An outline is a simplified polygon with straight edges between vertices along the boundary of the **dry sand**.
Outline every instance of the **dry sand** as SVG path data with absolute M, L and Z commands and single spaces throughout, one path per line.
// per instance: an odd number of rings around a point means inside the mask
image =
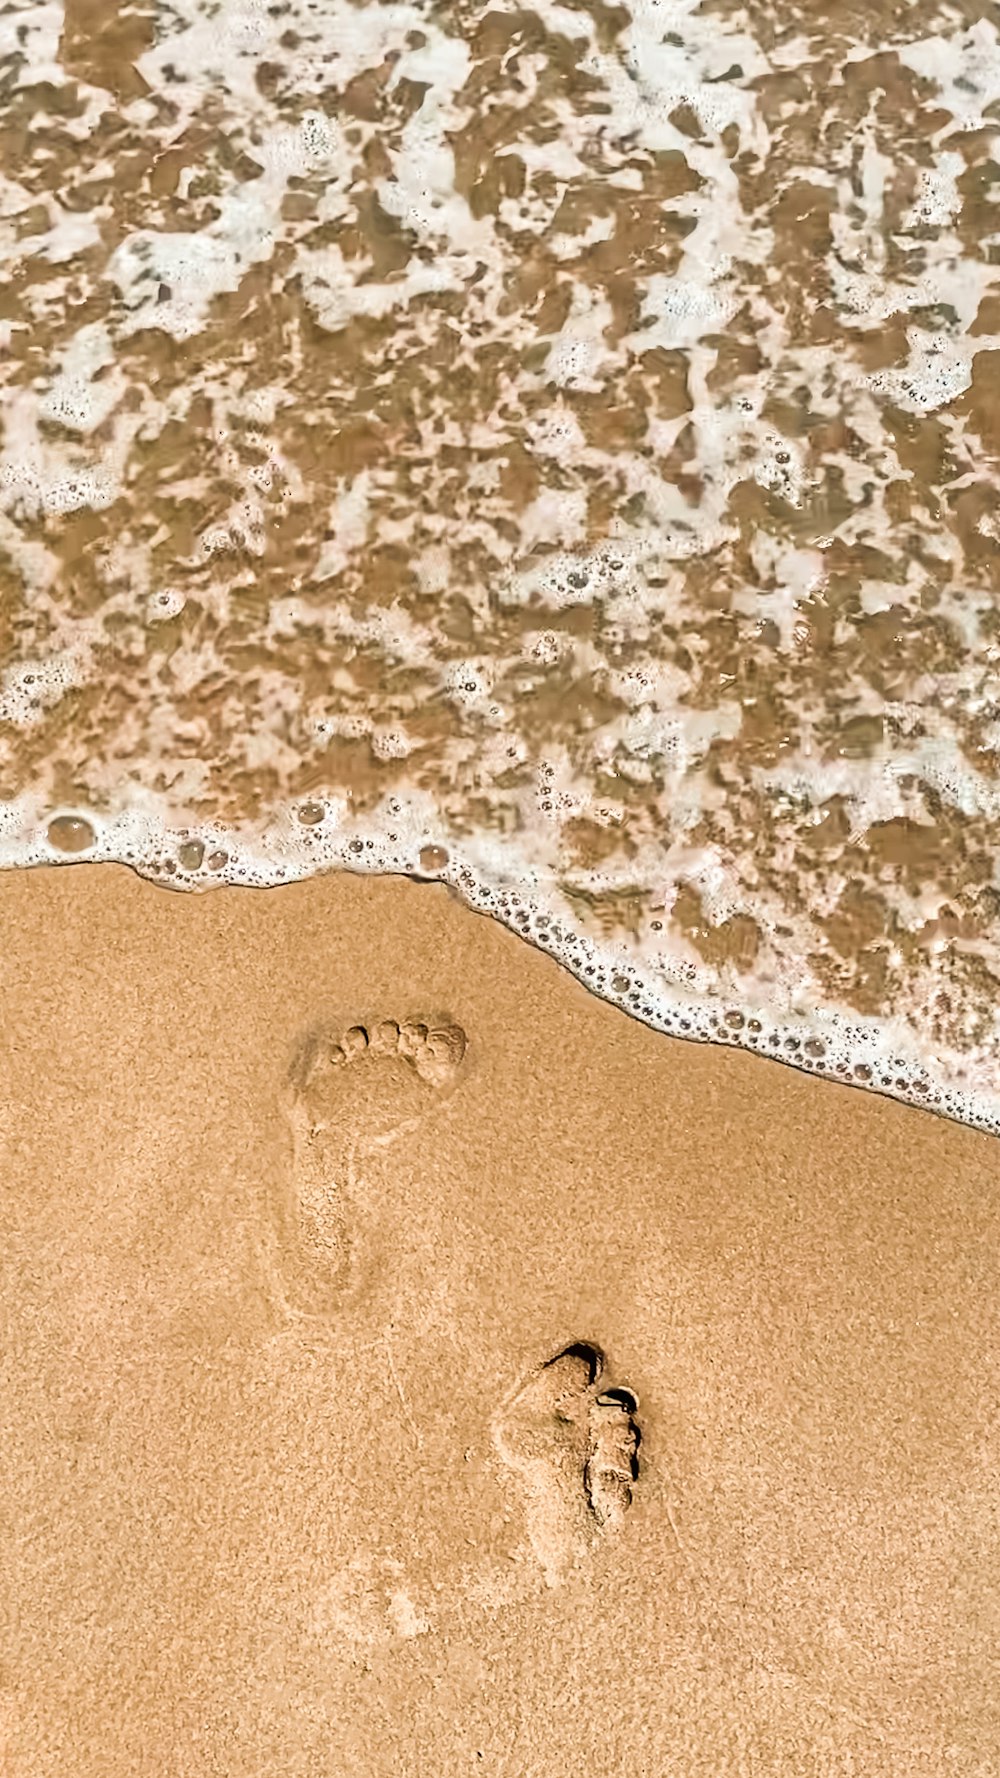
M 1000 1214 L 995 1140 L 741 1054 L 669 1042 L 591 998 L 547 958 L 427 885 L 337 876 L 273 891 L 174 897 L 109 866 L 0 877 L 5 1009 L 2 1034 L 2 1491 L 0 1495 L 0 1768 L 5 1778 L 260 1777 L 503 1774 L 504 1778 L 991 1774 L 1000 1765 L 998 1401 Z M 388 1019 L 405 1025 L 382 1046 L 330 1061 L 331 1038 Z M 609 1382 L 638 1397 L 639 1475 L 628 1506 L 629 1397 L 596 1398 Z M 587 1353 L 541 1366 L 581 1342 L 606 1354 L 606 1372 L 591 1384 Z

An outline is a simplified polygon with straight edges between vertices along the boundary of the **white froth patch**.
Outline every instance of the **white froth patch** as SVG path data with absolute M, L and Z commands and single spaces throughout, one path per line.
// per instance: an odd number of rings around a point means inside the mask
M 388 662 L 439 670 L 440 663 L 435 651 L 433 633 L 425 626 L 418 623 L 401 605 L 395 604 L 389 608 L 375 607 L 366 616 L 358 618 L 347 606 L 338 603 L 323 613 L 331 634 L 377 649 Z M 276 623 L 281 626 L 285 612 L 291 618 L 291 632 L 315 626 L 316 610 L 300 601 L 290 599 L 276 603 L 273 612 Z
M 118 329 L 124 338 L 149 327 L 160 329 L 179 341 L 192 337 L 204 326 L 213 299 L 236 290 L 249 267 L 271 257 L 276 239 L 276 203 L 280 203 L 281 189 L 261 192 L 262 180 L 236 187 L 219 200 L 219 217 L 200 232 L 159 233 L 148 231 L 130 236 L 110 257 L 107 272 L 118 288 L 127 316 Z
M 57 451 L 39 445 L 26 460 L 18 461 L 16 454 L 5 452 L 0 460 L 0 495 L 7 510 L 21 509 L 33 513 L 45 512 L 55 515 L 63 515 L 85 508 L 101 510 L 112 505 L 119 491 L 117 479 L 102 463 L 82 464 L 71 470 Z
M 926 227 L 945 228 L 953 222 L 961 207 L 961 198 L 956 181 L 965 169 L 965 160 L 956 152 L 944 152 L 937 159 L 933 168 L 922 170 L 918 196 L 904 218 L 904 228 L 915 229 Z
M 451 552 L 444 540 L 431 544 L 412 558 L 413 569 L 422 591 L 429 594 L 441 594 L 452 582 L 452 567 Z
M 828 255 L 827 266 L 836 302 L 860 327 L 877 328 L 894 316 L 928 308 L 953 309 L 963 333 L 974 323 L 983 297 L 994 288 L 995 278 L 990 265 L 968 259 L 955 232 L 944 227 L 922 245 L 926 263 L 923 270 L 909 283 L 890 280 L 877 270 L 845 266 L 836 254 Z M 981 349 L 984 342 L 977 339 L 974 349 Z
M 349 483 L 332 503 L 329 516 L 328 537 L 316 566 L 315 575 L 319 581 L 342 573 L 353 555 L 365 545 L 368 539 L 371 525 L 371 508 L 370 501 L 373 479 L 370 471 L 364 470 Z
M 349 180 L 351 173 L 351 158 L 342 127 L 337 120 L 317 110 L 308 109 L 297 126 L 271 128 L 253 148 L 253 157 L 266 171 L 283 184 L 290 176 L 302 177 L 319 172 L 325 173 L 330 180 Z
M 49 83 L 58 88 L 64 84 L 65 73 L 59 58 L 64 18 L 64 7 L 53 0 L 39 0 L 30 4 L 19 4 L 15 1 L 0 13 L 0 59 L 11 71 L 13 90 Z
M 163 587 L 142 594 L 145 621 L 154 625 L 171 619 L 179 614 L 186 604 L 186 596 L 180 589 L 172 587 Z
M 370 743 L 372 753 L 375 759 L 382 761 L 398 760 L 407 758 L 421 745 L 411 738 L 402 726 L 396 727 L 381 727 L 373 730 Z
M 535 454 L 562 464 L 571 464 L 586 447 L 586 440 L 579 422 L 571 408 L 558 401 L 546 410 L 539 410 L 526 424 L 524 430 Z
M 260 60 L 284 63 L 299 91 L 319 93 L 327 83 L 343 86 L 366 68 L 380 65 L 389 51 L 404 52 L 407 34 L 428 26 L 417 5 L 398 4 L 357 7 L 335 0 L 320 4 L 297 0 L 282 11 L 271 11 L 249 0 L 221 0 L 208 12 L 195 0 L 179 0 L 173 11 L 174 29 L 164 33 L 136 64 L 151 88 L 157 91 L 169 90 L 185 122 L 199 109 L 207 91 L 223 93 L 249 117 L 266 111 L 255 78 Z M 287 34 L 295 29 L 299 40 L 291 52 Z
M 706 131 L 719 135 L 735 123 L 746 143 L 761 144 L 763 134 L 749 83 L 767 72 L 767 61 L 752 37 L 719 16 L 700 17 L 700 0 L 632 0 L 631 21 L 623 35 L 624 54 L 621 61 L 596 51 L 587 60 L 609 93 L 622 134 L 635 134 L 646 148 L 661 149 L 690 146 L 670 120 L 671 113 L 686 103 L 695 112 Z M 740 82 L 723 78 L 736 63 L 742 70 Z
M 987 120 L 987 111 L 1000 97 L 1000 32 L 992 22 L 983 17 L 964 32 L 950 37 L 940 34 L 897 48 L 900 60 L 939 89 L 942 104 L 963 129 L 972 130 L 982 127 Z
M 554 543 L 565 548 L 585 542 L 587 529 L 587 506 L 586 495 L 582 489 L 573 490 L 543 489 L 525 509 L 521 517 L 521 542 L 524 550 L 529 551 L 537 545 Z
M 125 391 L 126 383 L 120 371 L 95 382 L 97 374 L 114 364 L 114 353 L 108 331 L 104 323 L 94 323 L 79 329 L 62 356 L 59 373 L 52 381 L 40 404 L 40 417 L 84 437 L 97 429 L 111 414 Z
M 403 129 L 400 150 L 392 152 L 393 177 L 378 184 L 381 205 L 424 240 L 446 239 L 454 252 L 475 255 L 487 243 L 493 228 L 486 219 L 477 221 L 455 187 L 454 154 L 444 132 L 455 122 L 454 99 L 467 80 L 472 65 L 468 45 L 463 39 L 435 34 L 432 40 L 408 54 L 406 78 L 427 87 L 423 100 Z
M 553 338 L 544 367 L 545 380 L 557 386 L 599 392 L 612 370 L 622 362 L 623 353 L 609 350 L 605 336 L 613 317 L 610 303 L 581 283 L 575 283 L 573 289 L 570 312 L 560 332 Z
M 45 514 L 61 516 L 86 508 L 102 511 L 114 503 L 121 491 L 130 448 L 143 419 L 139 412 L 115 414 L 123 387 L 113 370 L 106 387 L 93 381 L 98 371 L 109 364 L 103 330 L 97 326 L 71 342 L 54 377 L 45 385 L 8 387 L 4 401 L 3 448 L 0 458 L 0 507 L 15 521 Z M 90 431 L 105 422 L 109 433 L 100 443 L 90 440 Z M 76 432 L 80 437 L 53 435 L 44 429 L 58 420 L 62 435 Z
M 528 662 L 545 667 L 553 665 L 560 660 L 573 654 L 573 640 L 563 632 L 541 631 L 525 635 L 523 643 L 524 657 Z
M 801 752 L 774 767 L 755 769 L 754 782 L 772 795 L 777 812 L 782 813 L 782 798 L 788 810 L 800 803 L 819 811 L 831 798 L 843 798 L 848 809 L 852 839 L 860 841 L 871 825 L 919 813 L 917 798 L 903 790 L 898 781 L 900 774 L 888 770 L 883 759 L 833 759 Z
M 641 332 L 629 337 L 632 348 L 640 351 L 658 347 L 668 349 L 694 347 L 705 335 L 721 332 L 736 312 L 738 301 L 733 285 L 724 281 L 721 267 L 711 281 L 701 281 L 691 276 L 673 279 L 656 273 L 648 279 L 642 314 L 644 324 Z
M 976 348 L 974 343 L 948 340 L 913 327 L 907 329 L 909 355 L 905 367 L 873 373 L 864 380 L 874 393 L 885 396 L 897 406 L 914 413 L 930 413 L 946 406 L 969 388 L 972 381 L 972 362 Z
M 791 505 L 797 507 L 801 505 L 805 481 L 803 454 L 798 444 L 769 429 L 759 441 L 753 471 L 755 480 L 763 487 L 776 493 Z
M 90 211 L 66 211 L 50 193 L 40 197 L 14 181 L 0 176 L 0 253 L 7 267 L 35 256 L 48 263 L 64 263 L 100 242 L 101 236 L 95 217 Z M 40 205 L 45 213 L 45 223 L 34 223 Z
M 486 716 L 493 714 L 492 689 L 496 671 L 496 663 L 492 661 L 467 659 L 450 662 L 443 675 L 443 683 L 447 696 L 454 705 L 465 711 Z M 501 714 L 497 708 L 496 715 Z
M 734 607 L 762 624 L 768 621 L 778 628 L 780 649 L 789 652 L 800 646 L 802 639 L 800 606 L 819 594 L 826 580 L 823 552 L 813 548 L 798 548 L 762 530 L 757 530 L 751 545 L 751 558 L 763 584 L 761 588 L 741 588 L 734 596 Z
M 21 661 L 0 673 L 0 719 L 20 727 L 30 727 L 42 721 L 46 713 L 60 701 L 67 691 L 86 682 L 89 662 L 85 651 L 78 648 L 52 653 L 42 658 Z
M 405 310 L 416 296 L 458 289 L 461 282 L 458 267 L 443 263 L 428 264 L 421 261 L 411 261 L 405 274 L 392 282 L 357 283 L 357 269 L 347 267 L 339 248 L 332 246 L 316 249 L 298 248 L 296 271 L 300 277 L 303 297 L 319 325 L 331 333 L 344 329 L 355 315 L 379 319 L 397 310 Z
M 703 787 L 698 769 L 715 740 L 737 738 L 742 724 L 742 706 L 728 699 L 709 709 L 688 706 L 684 701 L 690 678 L 677 667 L 660 665 L 652 671 L 611 672 L 603 677 L 608 691 L 626 706 L 622 715 L 605 724 L 592 743 L 593 759 L 605 775 L 622 777 L 633 783 L 649 783 L 655 777 L 665 779 L 670 789 L 661 806 L 664 828 L 676 833 L 696 820 L 703 807 Z

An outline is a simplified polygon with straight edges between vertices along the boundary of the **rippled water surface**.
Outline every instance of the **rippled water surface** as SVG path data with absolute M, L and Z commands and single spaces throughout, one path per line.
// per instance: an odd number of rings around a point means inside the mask
M 330 1 L 31 4 L 0 11 L 0 834 L 6 861 L 117 857 L 178 886 L 277 881 L 340 863 L 437 875 L 556 954 L 593 986 L 663 1028 L 737 1041 L 1000 1126 L 1000 505 L 1000 34 L 997 7 L 966 0 L 804 0 L 365 4 Z

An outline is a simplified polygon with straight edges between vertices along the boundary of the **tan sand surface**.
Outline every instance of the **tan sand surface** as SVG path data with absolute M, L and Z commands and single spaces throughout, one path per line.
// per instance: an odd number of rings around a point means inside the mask
M 0 1771 L 4 1778 L 381 1778 L 385 1774 L 688 1778 L 963 1778 L 1000 1770 L 1000 1199 L 996 1140 L 745 1055 L 670 1042 L 593 999 L 550 960 L 428 885 L 337 876 L 272 891 L 173 896 L 112 867 L 75 867 L 0 877 L 4 1010 L 0 1040 Z

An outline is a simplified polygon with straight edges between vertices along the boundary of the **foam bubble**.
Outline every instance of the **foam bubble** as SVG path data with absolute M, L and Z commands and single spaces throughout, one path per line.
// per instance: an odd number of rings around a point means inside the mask
M 64 813 L 55 816 L 49 821 L 46 831 L 48 842 L 58 853 L 77 854 L 91 850 L 95 842 L 95 832 L 90 820 L 82 815 Z

